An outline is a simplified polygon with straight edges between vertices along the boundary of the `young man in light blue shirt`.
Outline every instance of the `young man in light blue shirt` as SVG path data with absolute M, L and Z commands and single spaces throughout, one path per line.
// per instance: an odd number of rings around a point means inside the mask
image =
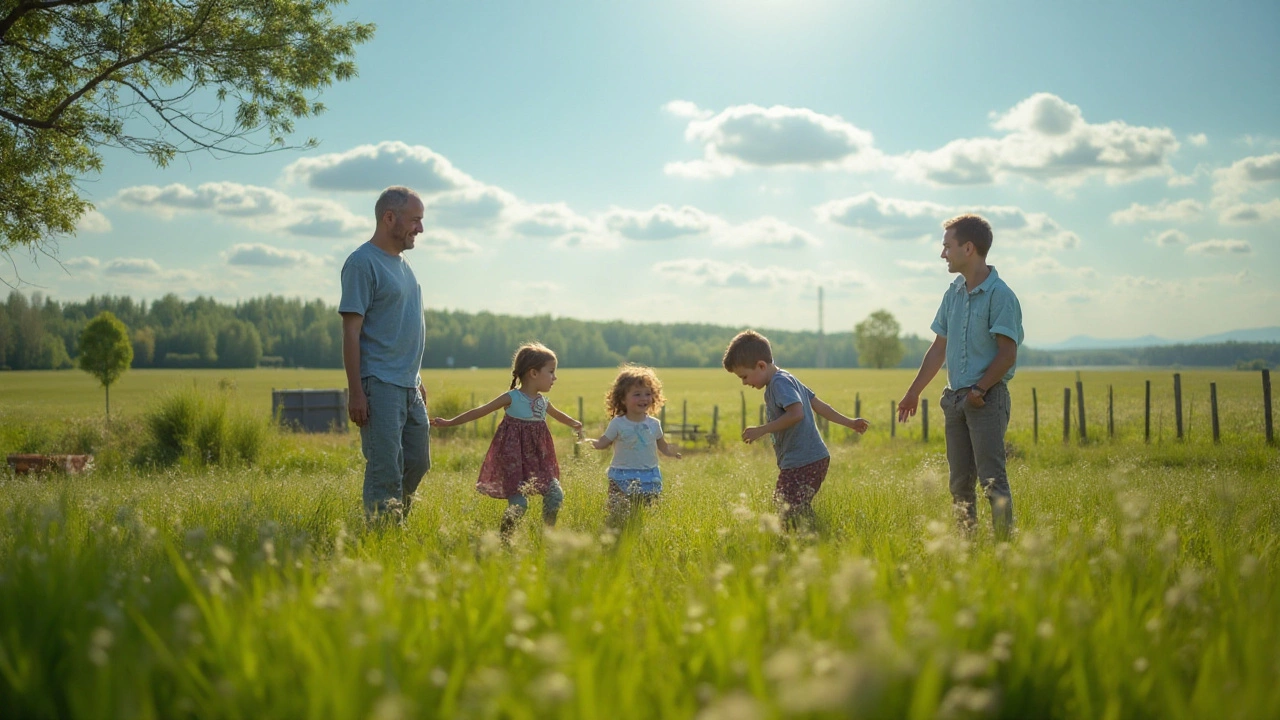
M 406 187 L 389 187 L 381 194 L 375 206 L 377 226 L 373 237 L 350 254 L 341 271 L 342 294 L 338 309 L 343 318 L 343 359 L 348 383 L 350 419 L 360 427 L 362 452 L 366 460 L 363 493 L 364 508 L 369 518 L 381 517 L 399 522 L 409 510 L 414 492 L 430 466 L 429 435 L 425 390 L 419 375 L 426 341 L 421 288 L 403 252 L 414 247 L 416 235 L 423 231 L 424 205 L 416 192 Z
M 931 328 L 937 336 L 924 357 L 918 374 L 898 407 L 898 420 L 903 423 L 916 412 L 920 394 L 946 362 L 949 383 L 940 401 L 945 419 L 947 456 L 950 469 L 950 487 L 960 527 L 970 532 L 976 525 L 976 483 L 981 483 L 992 509 L 992 520 L 997 539 L 1007 540 L 1013 525 L 1013 505 L 1007 476 L 1004 440 L 1010 414 L 1010 399 L 1007 383 L 1015 374 L 1018 346 L 1023 342 L 1022 313 L 1016 296 L 986 261 L 994 237 L 990 224 L 978 215 L 966 214 L 945 221 L 942 256 L 951 272 L 960 275 L 946 292 Z

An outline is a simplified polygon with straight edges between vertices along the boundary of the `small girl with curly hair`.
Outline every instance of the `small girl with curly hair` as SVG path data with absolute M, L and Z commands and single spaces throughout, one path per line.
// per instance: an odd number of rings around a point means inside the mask
M 661 424 L 655 417 L 663 405 L 662 385 L 652 368 L 628 364 L 622 366 L 605 398 L 606 414 L 612 418 L 603 436 L 590 442 L 593 447 L 600 450 L 614 446 L 614 456 L 607 473 L 609 479 L 608 506 L 611 525 L 623 520 L 633 505 L 641 502 L 648 504 L 662 492 L 662 477 L 658 464 L 658 453 L 679 459 L 681 454 L 671 448 L 665 440 Z
M 450 419 L 431 418 L 432 427 L 447 427 L 468 423 L 505 407 L 505 416 L 495 433 L 481 467 L 476 487 L 479 492 L 509 502 L 500 527 L 502 538 L 507 541 L 528 508 L 527 494 L 543 495 L 542 515 L 546 525 L 554 527 L 564 496 L 559 480 L 560 471 L 552 438 L 546 422 L 547 415 L 574 429 L 581 439 L 582 423 L 555 408 L 542 394 L 550 391 L 556 380 L 557 357 L 554 352 L 539 343 L 527 343 L 518 349 L 513 359 L 511 389 L 488 403 Z

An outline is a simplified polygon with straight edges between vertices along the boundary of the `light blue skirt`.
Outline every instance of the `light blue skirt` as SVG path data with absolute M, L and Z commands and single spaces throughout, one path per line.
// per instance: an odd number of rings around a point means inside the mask
M 631 469 L 610 467 L 607 473 L 608 477 L 618 489 L 627 494 L 656 494 L 662 492 L 662 476 L 659 468 L 641 469 Z

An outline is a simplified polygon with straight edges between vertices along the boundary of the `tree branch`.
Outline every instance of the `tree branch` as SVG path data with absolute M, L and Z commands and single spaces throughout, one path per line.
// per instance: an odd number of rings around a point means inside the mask
M 64 5 L 94 5 L 99 0 L 49 0 L 45 2 L 27 2 L 14 7 L 12 11 L 0 21 L 0 39 L 4 38 L 7 33 L 20 18 L 30 12 L 45 10 Z

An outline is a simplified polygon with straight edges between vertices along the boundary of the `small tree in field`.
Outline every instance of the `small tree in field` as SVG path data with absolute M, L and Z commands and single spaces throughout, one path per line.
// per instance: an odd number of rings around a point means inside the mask
M 878 369 L 897 366 L 902 360 L 904 353 L 903 345 L 899 337 L 900 326 L 892 314 L 883 309 L 874 312 L 855 327 L 855 341 L 859 364 L 864 367 L 872 366 Z
M 127 327 L 111 313 L 107 311 L 103 311 L 87 324 L 79 338 L 78 367 L 98 379 L 106 391 L 106 414 L 109 422 L 109 387 L 128 369 L 133 358 L 133 349 Z

